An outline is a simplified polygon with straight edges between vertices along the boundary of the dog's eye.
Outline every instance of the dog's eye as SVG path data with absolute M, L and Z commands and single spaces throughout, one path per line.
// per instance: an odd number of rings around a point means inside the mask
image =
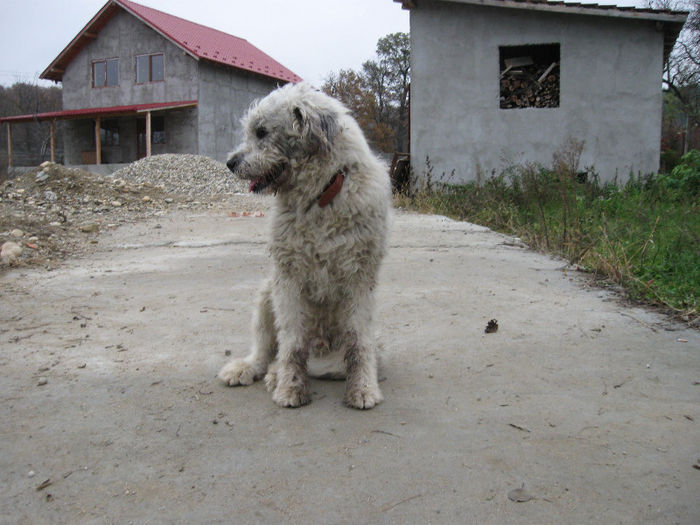
M 258 139 L 262 139 L 266 137 L 268 133 L 267 129 L 263 127 L 259 127 L 255 129 L 255 134 Z

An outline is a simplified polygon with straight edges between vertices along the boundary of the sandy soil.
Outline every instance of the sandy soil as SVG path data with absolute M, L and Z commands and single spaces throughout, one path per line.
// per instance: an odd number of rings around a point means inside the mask
M 268 269 L 265 218 L 229 216 L 241 203 L 217 210 L 175 212 L 101 233 L 93 254 L 63 262 L 55 270 L 19 268 L 0 275 L 0 505 L 3 523 L 272 523 L 690 524 L 700 524 L 700 336 L 653 313 L 622 305 L 609 293 L 587 286 L 584 277 L 564 269 L 564 262 L 531 252 L 487 229 L 432 216 L 397 213 L 379 290 L 378 337 L 384 352 L 384 403 L 369 412 L 354 411 L 341 404 L 343 383 L 314 381 L 313 403 L 300 409 L 278 409 L 262 385 L 227 389 L 215 380 L 216 371 L 233 355 L 245 355 L 255 294 Z M 484 330 L 489 320 L 498 320 L 498 331 L 486 334 Z

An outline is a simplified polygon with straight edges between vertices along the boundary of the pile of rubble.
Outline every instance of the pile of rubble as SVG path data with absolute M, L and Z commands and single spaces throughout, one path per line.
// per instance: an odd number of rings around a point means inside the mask
M 163 154 L 144 158 L 114 172 L 113 177 L 137 183 L 154 185 L 170 193 L 195 197 L 218 195 L 222 196 L 248 192 L 248 184 L 233 176 L 224 164 L 204 156 L 189 154 Z
M 32 265 L 43 265 L 50 268 L 63 258 L 83 253 L 96 243 L 100 231 L 145 218 L 162 215 L 171 209 L 200 209 L 223 205 L 231 195 L 247 191 L 246 184 L 232 176 L 224 165 L 208 158 L 194 155 L 159 155 L 133 163 L 110 176 L 102 176 L 82 170 L 46 162 L 36 169 L 0 184 L 0 271 L 9 267 Z

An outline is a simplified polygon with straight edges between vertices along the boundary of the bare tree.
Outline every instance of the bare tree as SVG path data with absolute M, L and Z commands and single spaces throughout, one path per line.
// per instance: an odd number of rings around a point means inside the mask
M 649 0 L 645 6 L 651 8 L 678 11 L 689 11 L 689 17 L 675 44 L 674 48 L 664 66 L 663 80 L 665 88 L 672 95 L 673 100 L 667 99 L 667 106 L 674 106 L 674 118 L 680 118 L 683 122 L 678 123 L 684 130 L 683 151 L 687 152 L 690 142 L 690 132 L 700 121 L 700 0 Z M 666 118 L 670 117 L 667 112 Z
M 337 74 L 331 73 L 327 78 L 322 88 L 327 93 L 340 99 L 350 108 L 372 146 L 382 152 L 406 151 L 408 144 L 408 104 L 410 80 L 410 47 L 409 38 L 406 33 L 393 33 L 378 40 L 376 58 L 364 62 L 360 71 L 342 70 Z
M 62 109 L 62 94 L 60 87 L 41 87 L 35 82 L 17 82 L 9 87 L 0 86 L 0 116 L 34 114 Z M 16 162 L 27 165 L 37 164 L 48 158 L 50 147 L 50 138 L 49 123 L 36 121 L 13 125 L 13 153 Z M 1 125 L 0 130 L 0 169 L 4 169 L 7 163 L 7 125 Z

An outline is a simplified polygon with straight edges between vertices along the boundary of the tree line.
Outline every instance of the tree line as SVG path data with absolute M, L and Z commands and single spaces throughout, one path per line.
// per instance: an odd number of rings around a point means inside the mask
M 365 61 L 360 70 L 344 69 L 329 74 L 321 88 L 324 92 L 340 100 L 348 107 L 362 129 L 371 146 L 377 151 L 387 153 L 408 151 L 408 118 L 410 94 L 410 43 L 408 34 L 400 32 L 391 34 L 379 39 L 376 48 L 376 58 Z
M 646 6 L 655 9 L 681 10 L 689 11 L 689 16 L 664 67 L 663 75 L 664 95 L 664 105 L 662 131 L 662 169 L 669 172 L 679 161 L 681 156 L 689 150 L 700 148 L 700 0 L 647 0 Z
M 61 88 L 56 86 L 44 87 L 34 83 L 22 82 L 17 82 L 8 87 L 0 85 L 0 116 L 22 115 L 62 110 L 62 93 Z M 36 165 L 50 158 L 50 137 L 49 122 L 34 122 L 13 125 L 12 131 L 13 153 L 14 165 Z M 7 128 L 7 124 L 3 124 L 0 128 L 0 174 L 5 172 L 7 165 Z M 57 133 L 57 148 L 60 148 L 61 133 Z

